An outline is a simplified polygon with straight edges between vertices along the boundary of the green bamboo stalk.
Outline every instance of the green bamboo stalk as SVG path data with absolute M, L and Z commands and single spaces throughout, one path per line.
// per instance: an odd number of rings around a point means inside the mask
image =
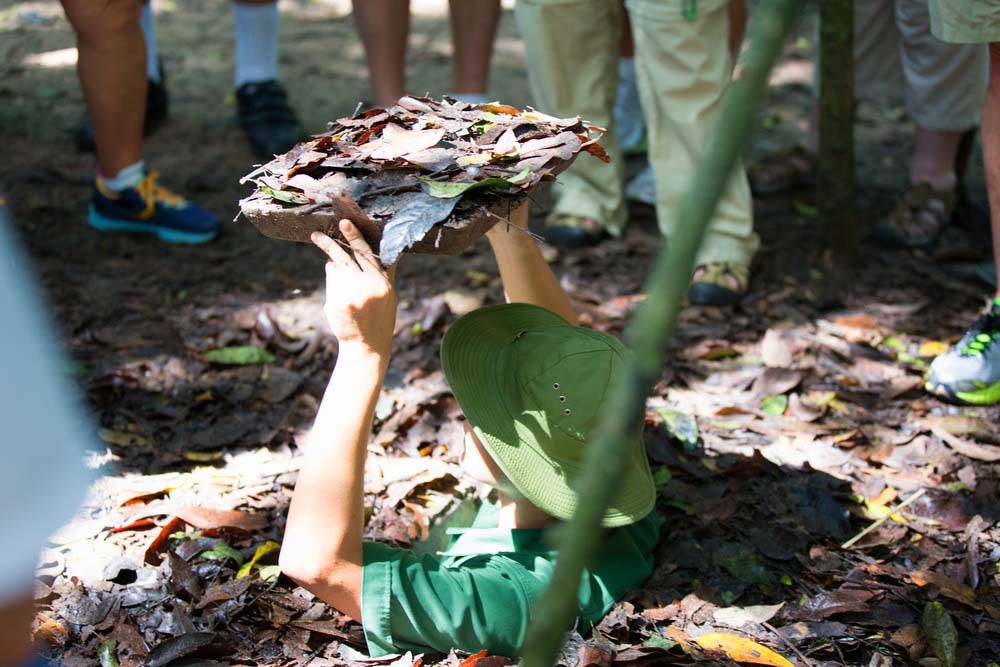
M 854 0 L 823 0 L 820 4 L 820 40 L 819 151 L 816 190 L 819 220 L 825 231 L 831 254 L 833 274 L 827 283 L 835 293 L 842 289 L 856 260 L 859 234 L 856 210 L 854 156 L 854 57 L 853 52 Z
M 551 667 L 576 614 L 576 598 L 583 569 L 591 561 L 602 535 L 601 520 L 619 483 L 617 472 L 622 468 L 623 445 L 642 421 L 646 398 L 663 367 L 665 344 L 673 332 L 693 271 L 696 253 L 750 131 L 758 105 L 765 94 L 769 74 L 802 0 L 773 0 L 755 5 L 747 43 L 734 72 L 733 81 L 724 94 L 714 132 L 677 212 L 679 223 L 645 283 L 647 298 L 638 308 L 624 336 L 633 353 L 623 385 L 611 397 L 605 414 L 590 445 L 578 489 L 583 500 L 559 540 L 559 561 L 530 628 L 523 653 L 524 667 Z

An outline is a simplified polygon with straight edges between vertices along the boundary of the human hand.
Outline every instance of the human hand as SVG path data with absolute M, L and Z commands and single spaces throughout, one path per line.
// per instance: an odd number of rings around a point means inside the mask
M 354 346 L 388 359 L 395 322 L 397 299 L 394 287 L 395 266 L 383 269 L 355 224 L 346 219 L 339 222 L 341 232 L 350 245 L 350 251 L 345 250 L 332 237 L 317 231 L 310 236 L 313 243 L 327 254 L 329 260 L 326 264 L 326 300 L 324 309 L 329 324 L 342 349 Z

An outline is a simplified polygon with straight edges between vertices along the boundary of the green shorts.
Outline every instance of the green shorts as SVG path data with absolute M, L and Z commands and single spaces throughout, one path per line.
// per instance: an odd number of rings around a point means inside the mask
M 996 0 L 928 0 L 932 32 L 940 40 L 953 43 L 983 43 L 1000 42 L 1000 3 Z

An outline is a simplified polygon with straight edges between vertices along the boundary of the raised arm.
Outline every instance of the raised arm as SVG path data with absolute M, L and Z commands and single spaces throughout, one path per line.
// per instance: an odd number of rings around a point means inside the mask
M 375 407 L 388 364 L 396 310 L 396 294 L 393 286 L 394 268 L 383 271 L 355 226 L 346 220 L 339 225 L 353 252 L 344 251 L 331 237 L 316 232 L 312 239 L 331 259 L 326 265 L 326 315 L 340 346 L 337 361 L 312 430 L 290 506 L 279 562 L 283 573 L 340 611 L 360 622 L 361 608 L 364 461 Z
M 501 222 L 494 226 L 487 235 L 498 263 L 506 297 L 508 302 L 527 303 L 544 307 L 560 315 L 572 323 L 576 323 L 577 317 L 568 296 L 542 255 L 535 240 L 528 234 L 528 204 L 525 203 L 511 214 L 509 224 Z

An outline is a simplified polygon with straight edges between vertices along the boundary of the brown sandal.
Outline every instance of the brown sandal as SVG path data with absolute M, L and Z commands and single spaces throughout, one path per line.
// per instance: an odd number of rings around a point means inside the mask
M 928 248 L 936 243 L 945 225 L 950 221 L 955 205 L 955 190 L 935 190 L 929 183 L 921 182 L 911 186 L 889 216 L 878 223 L 873 231 L 873 237 L 878 243 L 888 246 L 910 248 Z
M 748 177 L 753 193 L 761 195 L 777 194 L 793 188 L 813 184 L 815 179 L 817 156 L 801 145 L 770 154 L 753 164 L 748 170 Z

